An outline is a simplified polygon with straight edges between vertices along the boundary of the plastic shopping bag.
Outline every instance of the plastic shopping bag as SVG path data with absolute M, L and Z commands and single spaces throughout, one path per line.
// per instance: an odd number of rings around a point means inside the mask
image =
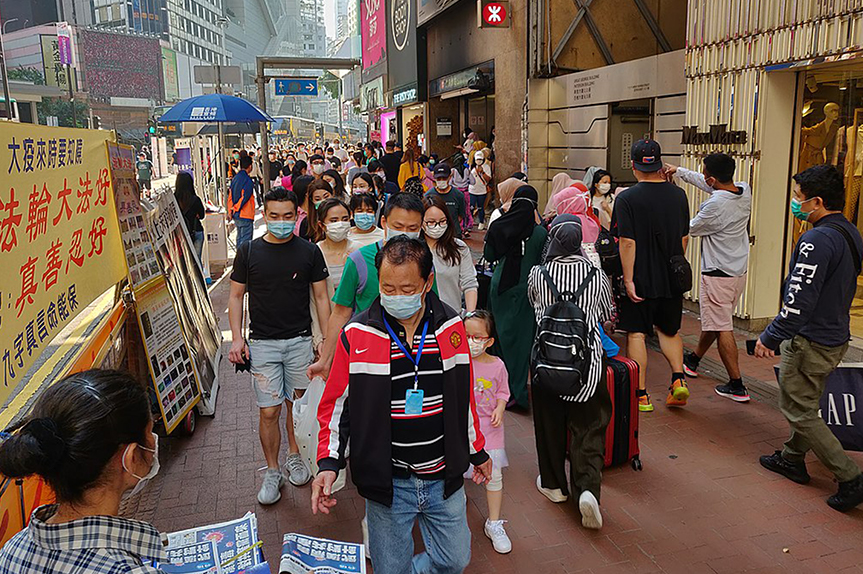
M 325 382 L 320 377 L 316 377 L 310 383 L 303 396 L 293 402 L 293 421 L 295 437 L 299 447 L 300 454 L 313 476 L 318 473 L 317 458 L 318 438 L 320 429 L 317 418 L 317 412 L 325 387 Z M 340 490 L 346 485 L 345 471 L 340 471 L 333 487 L 333 492 Z

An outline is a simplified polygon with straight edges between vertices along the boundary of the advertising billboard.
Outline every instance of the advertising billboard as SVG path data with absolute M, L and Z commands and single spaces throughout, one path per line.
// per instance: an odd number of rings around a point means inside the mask
M 170 48 L 162 47 L 162 72 L 164 80 L 165 101 L 170 102 L 180 100 L 177 61 L 176 52 Z
M 418 55 L 419 57 L 417 34 L 416 7 L 413 0 L 386 0 L 386 8 L 388 22 L 387 33 L 387 46 L 388 78 L 390 87 L 395 91 L 410 86 L 416 86 L 418 79 Z M 401 104 L 411 103 L 417 100 L 418 93 L 414 89 L 414 94 L 410 101 L 404 100 Z
M 78 47 L 83 67 L 87 70 L 85 86 L 91 97 L 102 98 L 118 97 L 145 98 L 160 100 L 162 91 L 162 50 L 157 38 L 84 29 L 78 31 Z
M 387 46 L 386 23 L 386 7 L 385 0 L 360 0 L 360 7 L 361 33 L 362 39 L 362 58 L 363 80 L 366 81 L 380 75 L 386 71 L 386 50 Z

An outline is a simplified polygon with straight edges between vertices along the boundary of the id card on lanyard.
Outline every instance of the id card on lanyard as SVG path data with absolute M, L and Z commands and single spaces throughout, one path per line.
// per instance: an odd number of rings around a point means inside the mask
M 383 319 L 384 324 L 390 336 L 404 356 L 410 360 L 414 366 L 414 382 L 413 389 L 407 389 L 405 397 L 405 415 L 418 415 L 422 414 L 424 391 L 418 388 L 419 363 L 420 363 L 430 321 L 426 320 L 422 330 L 421 339 L 417 349 L 417 353 L 415 357 L 411 355 L 410 351 L 403 345 L 401 341 L 395 333 L 384 316 Z

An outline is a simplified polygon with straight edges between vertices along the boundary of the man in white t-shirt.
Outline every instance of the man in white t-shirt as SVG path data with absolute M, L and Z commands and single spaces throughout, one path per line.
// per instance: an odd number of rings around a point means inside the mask
M 488 192 L 488 185 L 491 181 L 492 177 L 492 170 L 491 165 L 482 151 L 477 151 L 474 155 L 475 166 L 471 168 L 474 182 L 469 185 L 468 190 L 470 198 L 470 207 L 474 220 L 478 222 L 478 229 L 485 229 L 485 205 Z

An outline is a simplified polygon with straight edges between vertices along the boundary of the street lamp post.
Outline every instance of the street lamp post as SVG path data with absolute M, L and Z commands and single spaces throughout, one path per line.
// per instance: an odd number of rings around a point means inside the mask
M 222 122 L 218 122 L 218 126 L 219 164 L 217 168 L 219 174 L 218 183 L 221 187 L 217 196 L 221 203 L 223 194 L 226 188 L 227 175 L 226 170 L 226 157 L 224 153 L 224 127 Z M 221 76 L 221 67 L 227 60 L 227 53 L 225 40 L 226 34 L 226 28 L 228 27 L 229 21 L 226 17 L 222 16 L 215 20 L 221 31 L 221 55 L 219 63 L 216 66 L 216 93 L 222 93 Z

